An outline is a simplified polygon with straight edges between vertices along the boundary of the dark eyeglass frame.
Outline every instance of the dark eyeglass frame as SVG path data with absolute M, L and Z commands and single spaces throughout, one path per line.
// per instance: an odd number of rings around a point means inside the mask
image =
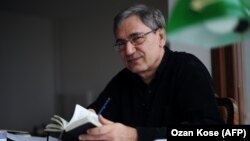
M 120 40 L 116 42 L 113 46 L 116 51 L 120 51 L 124 50 L 124 47 L 125 49 L 127 43 L 129 42 L 133 45 L 135 45 L 133 46 L 139 45 L 145 42 L 146 38 L 146 34 L 147 35 L 154 32 L 155 33 L 158 29 L 159 28 L 152 30 L 148 32 L 136 35 L 131 37 L 127 40 Z

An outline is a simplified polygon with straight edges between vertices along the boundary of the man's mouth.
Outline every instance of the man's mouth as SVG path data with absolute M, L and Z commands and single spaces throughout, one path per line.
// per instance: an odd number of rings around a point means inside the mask
M 133 57 L 135 58 L 131 58 L 127 59 L 127 62 L 131 63 L 135 63 L 136 62 L 140 59 L 142 58 L 140 57 Z

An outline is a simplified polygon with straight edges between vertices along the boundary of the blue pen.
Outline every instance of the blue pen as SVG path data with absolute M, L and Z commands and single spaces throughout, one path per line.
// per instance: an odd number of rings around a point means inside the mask
M 108 98 L 105 102 L 103 106 L 101 108 L 98 113 L 98 115 L 100 115 L 106 107 L 110 100 L 110 98 Z

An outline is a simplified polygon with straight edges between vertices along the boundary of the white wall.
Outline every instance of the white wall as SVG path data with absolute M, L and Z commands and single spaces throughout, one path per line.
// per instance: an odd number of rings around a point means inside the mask
M 0 25 L 0 96 L 1 94 L 0 103 L 0 109 L 1 113 L 0 120 L 0 129 L 29 130 L 31 130 L 32 126 L 39 125 L 46 119 L 49 119 L 52 113 L 54 113 L 53 105 L 55 88 L 54 87 L 54 51 L 53 47 L 52 24 L 50 20 L 15 13 L 5 12 L 0 12 L 0 17 L 1 21 Z
M 198 57 L 204 64 L 210 73 L 210 75 L 212 75 L 211 60 L 211 50 L 207 48 L 194 47 L 194 46 L 187 45 L 180 43 L 172 43 L 171 46 L 172 49 L 176 51 L 184 51 L 192 54 Z

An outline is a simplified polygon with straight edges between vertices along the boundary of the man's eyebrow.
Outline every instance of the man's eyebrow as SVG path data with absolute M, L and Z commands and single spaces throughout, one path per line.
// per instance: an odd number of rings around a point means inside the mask
M 134 32 L 130 34 L 129 37 L 129 38 L 137 36 L 142 34 L 144 32 Z M 124 41 L 125 39 L 120 38 L 116 38 L 116 42 L 120 41 Z
M 136 32 L 132 33 L 128 36 L 131 37 L 137 36 L 143 33 L 141 32 Z
M 124 41 L 124 39 L 118 38 L 117 37 L 116 42 L 120 42 Z

